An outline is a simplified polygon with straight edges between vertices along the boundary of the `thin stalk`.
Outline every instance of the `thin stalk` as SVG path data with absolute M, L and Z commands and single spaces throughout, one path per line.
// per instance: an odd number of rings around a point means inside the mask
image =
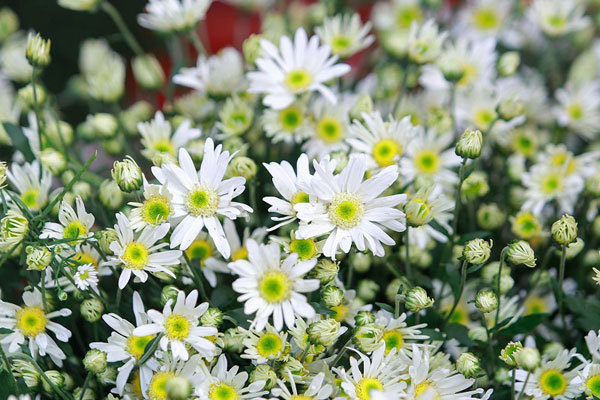
M 516 371 L 514 370 L 512 371 L 511 384 L 511 400 L 515 400 L 515 379 Z
M 163 333 L 159 333 L 153 340 L 151 347 L 146 350 L 140 359 L 137 361 L 135 366 L 139 368 L 141 366 L 145 363 L 153 356 L 159 345 L 159 343 L 163 335 Z
M 109 15 L 119 30 L 128 45 L 135 54 L 139 56 L 143 55 L 144 51 L 137 41 L 134 36 L 128 28 L 117 9 L 113 5 L 107 1 L 103 1 L 100 5 L 101 9 Z
M 189 31 L 188 35 L 198 54 L 199 55 L 205 55 L 208 53 L 207 52 L 200 38 L 196 29 L 197 28 L 194 28 Z
M 202 299 L 210 304 L 210 300 L 205 290 L 203 280 L 201 276 L 195 268 L 188 256 L 184 251 L 183 254 L 185 260 L 193 274 L 195 283 L 198 288 L 200 295 Z
M 462 184 L 464 180 L 465 168 L 467 160 L 466 158 L 463 158 L 459 171 L 459 181 L 456 192 L 456 198 L 454 211 L 453 215 L 453 219 L 452 230 L 450 239 L 449 243 L 451 252 L 455 242 L 455 236 L 457 231 L 458 225 L 458 219 L 460 214 L 461 200 L 461 190 Z
M 458 295 L 455 297 L 453 305 L 450 311 L 447 315 L 444 320 L 444 325 L 446 324 L 455 310 L 462 296 L 466 281 L 467 269 L 468 262 L 464 259 L 461 266 L 461 277 Z
M 412 280 L 412 273 L 410 263 L 410 258 L 409 247 L 410 243 L 409 236 L 410 229 L 406 229 L 406 244 L 405 242 L 406 249 L 406 260 L 405 265 L 406 271 L 406 275 L 409 280 Z
M 563 284 L 565 268 L 566 256 L 566 245 L 562 244 L 561 247 L 561 254 L 559 270 L 559 276 L 557 294 L 557 301 L 559 309 L 559 313 L 561 318 L 563 329 L 567 328 L 564 314 L 563 295 Z
M 501 295 L 500 291 L 501 277 L 502 270 L 505 259 L 506 252 L 508 251 L 508 247 L 505 247 L 501 252 L 499 265 L 497 279 L 497 286 L 496 291 L 498 303 L 496 311 L 495 319 L 495 323 L 494 326 L 497 326 L 498 322 L 501 304 Z
M 17 382 L 11 367 L 11 365 L 4 351 L 0 345 L 0 354 L 2 358 L 4 366 L 9 373 L 11 378 L 12 383 L 16 389 L 17 385 Z
M 343 346 L 340 350 L 337 356 L 334 360 L 330 365 L 337 365 L 340 360 L 345 353 L 347 349 L 347 347 L 352 341 L 352 336 Z
M 517 400 L 521 400 L 521 398 L 525 390 L 527 384 L 529 380 L 531 373 L 531 371 L 529 371 L 524 382 L 524 384 L 522 390 L 520 392 L 518 398 L 517 396 Z
M 40 133 L 45 132 L 42 128 L 38 100 L 36 84 L 36 81 L 37 71 L 35 67 L 33 67 L 32 72 L 32 77 L 31 79 L 33 92 L 34 104 L 34 112 L 36 120 L 38 130 Z
M 88 372 L 84 381 L 81 392 L 79 398 L 79 400 L 83 400 L 85 392 L 88 386 L 91 379 L 92 374 Z

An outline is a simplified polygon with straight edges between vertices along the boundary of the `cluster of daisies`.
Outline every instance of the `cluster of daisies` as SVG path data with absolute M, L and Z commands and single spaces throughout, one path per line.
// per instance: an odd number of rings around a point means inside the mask
M 216 52 L 202 33 L 213 6 L 211 0 L 149 0 L 133 24 L 124 23 L 118 7 L 107 0 L 56 0 L 61 13 L 104 15 L 114 23 L 111 38 L 85 38 L 78 50 L 78 72 L 55 94 L 45 85 L 45 69 L 64 67 L 52 61 L 52 34 L 20 31 L 19 18 L 9 7 L 0 9 L 0 320 L 0 399 L 244 400 L 567 400 L 600 398 L 600 118 L 600 2 L 595 0 L 382 0 L 377 2 L 228 0 L 240 19 L 254 14 L 261 22 L 260 30 Z M 68 115 L 75 102 L 88 116 Z M 115 40 L 129 48 L 126 55 L 112 49 Z M 144 32 L 150 40 L 141 44 L 137 37 Z

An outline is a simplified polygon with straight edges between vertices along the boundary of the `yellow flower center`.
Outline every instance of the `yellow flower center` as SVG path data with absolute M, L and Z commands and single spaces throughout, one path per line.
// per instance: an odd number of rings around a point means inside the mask
M 540 387 L 546 395 L 555 396 L 564 393 L 567 387 L 567 382 L 564 376 L 561 371 L 554 369 L 549 370 L 545 371 L 541 374 L 539 379 Z
M 545 301 L 541 298 L 537 296 L 529 296 L 525 301 L 526 314 L 530 314 L 543 313 L 547 312 L 547 307 Z
M 385 343 L 386 349 L 386 353 L 389 353 L 393 349 L 400 350 L 403 346 L 404 341 L 402 333 L 398 330 L 388 330 L 390 331 L 385 331 L 383 335 L 383 339 Z
M 162 140 L 155 142 L 153 145 L 154 150 L 155 150 L 162 153 L 167 153 L 173 155 L 175 155 L 175 149 L 173 145 L 170 140 Z
M 388 166 L 394 164 L 396 156 L 400 156 L 403 151 L 402 145 L 391 139 L 383 139 L 377 142 L 373 148 L 372 155 L 375 160 L 381 168 L 382 167 Z
M 196 239 L 186 250 L 186 254 L 190 260 L 199 260 L 202 266 L 206 259 L 213 256 L 213 252 L 212 247 L 208 241 L 200 239 Z
M 265 300 L 270 303 L 278 303 L 289 298 L 291 286 L 291 283 L 287 275 L 278 270 L 270 270 L 265 273 L 260 280 L 259 285 L 259 295 Z
M 349 47 L 352 43 L 352 39 L 345 35 L 336 35 L 331 38 L 330 45 L 333 55 L 344 55 Z
M 555 28 L 561 29 L 566 25 L 567 21 L 565 17 L 561 15 L 549 15 L 547 19 L 547 23 L 551 26 Z
M 348 306 L 344 304 L 340 304 L 339 306 L 331 307 L 331 310 L 334 311 L 333 317 L 337 322 L 341 322 L 345 320 L 349 312 L 349 310 Z
M 524 213 L 517 216 L 515 220 L 514 225 L 513 232 L 519 236 L 523 239 L 529 239 L 535 236 L 539 233 L 540 227 L 539 223 L 536 217 L 530 213 Z
M 234 251 L 231 257 L 232 259 L 232 261 L 242 260 L 248 260 L 248 250 L 244 247 L 240 247 L 240 248 Z
M 303 260 L 307 260 L 313 258 L 316 252 L 316 248 L 314 240 L 310 239 L 293 239 L 290 244 L 290 251 L 294 253 L 298 254 L 299 258 Z
M 561 177 L 553 173 L 544 176 L 541 182 L 541 188 L 544 193 L 548 195 L 561 191 L 563 187 L 563 182 Z
M 531 156 L 534 152 L 536 148 L 536 139 L 529 131 L 525 130 L 515 130 L 513 136 L 512 141 L 512 145 L 515 151 L 526 156 Z
M 414 164 L 416 168 L 420 173 L 429 174 L 433 174 L 437 172 L 440 168 L 441 164 L 441 160 L 439 154 L 432 150 L 422 150 L 415 155 L 414 160 Z
M 494 8 L 481 7 L 475 11 L 472 15 L 472 22 L 474 26 L 480 30 L 486 31 L 487 30 L 492 30 L 497 29 L 500 23 L 500 19 L 496 12 Z
M 201 185 L 197 185 L 191 190 L 190 190 L 186 196 L 185 203 L 185 207 L 189 214 L 196 216 L 201 216 L 205 217 L 214 216 L 216 213 L 219 205 L 220 199 L 216 190 Z
M 146 246 L 139 242 L 134 241 L 129 243 L 126 247 L 122 256 L 121 257 L 125 264 L 126 268 L 134 269 L 138 270 L 142 269 L 147 265 L 148 261 L 149 252 Z
M 327 144 L 333 144 L 341 141 L 343 137 L 344 131 L 343 124 L 339 119 L 332 117 L 323 117 L 318 123 L 316 127 L 317 135 L 321 140 Z
M 302 68 L 298 68 L 290 71 L 286 74 L 284 82 L 286 86 L 290 91 L 295 92 L 299 92 L 307 89 L 311 86 L 313 82 L 313 78 L 310 72 Z
M 370 400 L 370 394 L 371 390 L 376 390 L 383 391 L 383 385 L 379 379 L 375 378 L 365 377 L 356 384 L 355 387 L 356 397 L 360 400 Z
M 302 123 L 303 117 L 302 113 L 301 113 L 300 109 L 294 106 L 289 107 L 284 109 L 279 112 L 279 121 L 285 131 L 292 131 L 298 127 Z
M 171 207 L 168 201 L 165 197 L 158 195 L 152 196 L 143 203 L 142 210 L 142 219 L 148 224 L 156 225 L 164 223 L 167 219 L 171 213 Z
M 301 191 L 297 191 L 293 196 L 291 200 L 292 204 L 305 203 L 309 203 L 310 201 L 309 195 L 308 194 Z
M 126 344 L 126 349 L 128 353 L 132 355 L 135 359 L 139 360 L 142 356 L 148 344 L 154 337 L 154 335 L 140 336 L 132 335 L 128 337 Z
M 586 382 L 586 387 L 594 397 L 600 397 L 600 374 L 598 374 L 588 378 Z
M 148 395 L 151 400 L 167 400 L 168 396 L 165 387 L 168 380 L 176 376 L 174 372 L 168 372 L 160 371 L 155 373 L 150 381 L 148 389 Z
M 578 120 L 582 118 L 584 114 L 581 104 L 577 103 L 573 103 L 567 107 L 567 113 L 572 120 Z
M 475 80 L 479 74 L 478 70 L 476 66 L 476 65 L 465 63 L 463 65 L 463 77 L 457 82 L 457 86 L 458 85 L 464 86 L 469 84 Z
M 165 336 L 172 340 L 180 341 L 188 337 L 189 335 L 191 324 L 189 320 L 185 317 L 181 315 L 177 314 L 171 314 L 165 321 Z
M 570 174 L 574 172 L 577 166 L 576 162 L 570 153 L 565 152 L 554 155 L 551 161 L 551 165 L 556 166 L 562 166 L 568 163 L 566 170 L 566 174 Z
M 91 254 L 83 252 L 77 252 L 73 257 L 74 260 L 83 265 L 87 264 L 91 264 L 92 265 L 97 269 L 98 269 L 98 263 L 97 259 L 92 256 Z
M 65 239 L 77 239 L 81 236 L 86 235 L 87 231 L 86 227 L 80 220 L 75 220 L 68 223 L 65 227 L 63 231 L 63 236 Z M 72 244 L 75 243 L 75 240 L 68 243 Z
M 351 229 L 360 223 L 365 211 L 365 207 L 359 197 L 350 193 L 340 193 L 334 197 L 328 207 L 328 215 L 330 219 L 334 224 L 343 229 Z
M 24 192 L 20 195 L 20 198 L 25 205 L 30 209 L 33 211 L 37 211 L 40 209 L 40 205 L 38 203 L 39 192 L 36 188 L 31 188 Z
M 210 385 L 208 398 L 211 400 L 238 400 L 242 398 L 237 392 L 231 385 L 221 382 Z
M 475 112 L 473 121 L 477 127 L 483 131 L 488 129 L 493 121 L 497 118 L 496 112 L 492 109 L 480 109 Z
M 423 19 L 423 15 L 420 5 L 414 6 L 407 6 L 401 7 L 397 10 L 396 17 L 396 23 L 399 28 L 404 29 L 409 29 L 413 21 L 419 22 Z
M 282 351 L 283 347 L 283 343 L 280 337 L 276 334 L 270 333 L 266 333 L 260 337 L 256 345 L 258 353 L 263 357 L 266 358 L 276 357 Z
M 41 307 L 35 306 L 26 306 L 16 312 L 16 325 L 19 330 L 24 336 L 32 338 L 37 336 L 37 335 L 45 332 L 48 321 L 45 313 Z
M 428 381 L 424 381 L 420 383 L 415 387 L 415 400 L 426 393 L 428 393 L 430 389 L 434 390 L 433 389 L 431 385 Z M 433 396 L 432 400 L 439 400 L 441 396 L 440 395 L 437 391 L 433 391 L 435 392 L 435 396 Z M 428 400 L 432 396 L 427 396 Z

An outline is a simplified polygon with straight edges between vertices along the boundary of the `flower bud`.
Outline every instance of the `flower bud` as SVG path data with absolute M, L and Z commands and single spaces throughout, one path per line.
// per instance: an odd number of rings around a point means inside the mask
M 83 364 L 85 369 L 90 372 L 95 374 L 99 374 L 105 371 L 107 366 L 107 362 L 106 353 L 102 351 L 96 349 L 92 349 L 87 352 L 83 360 Z
M 40 151 L 39 156 L 40 161 L 43 166 L 50 171 L 53 175 L 58 176 L 66 169 L 67 165 L 67 161 L 64 155 L 60 152 L 54 149 L 49 147 L 44 149 Z
M 474 171 L 464 180 L 461 186 L 461 194 L 469 200 L 473 200 L 479 197 L 483 197 L 489 192 L 489 188 L 487 176 L 484 172 L 478 171 Z
M 336 278 L 339 271 L 339 263 L 326 258 L 321 258 L 323 259 L 319 259 L 316 265 L 311 272 L 310 276 L 320 281 L 322 285 L 326 285 L 331 282 Z
M 358 311 L 354 319 L 357 326 L 373 324 L 375 321 L 375 316 L 372 312 L 363 310 L 362 311 Z
M 96 400 L 96 397 L 94 392 L 92 388 L 86 388 L 84 393 L 82 387 L 78 387 L 73 390 L 73 397 L 74 399 L 89 400 Z
M 404 282 L 397 278 L 395 278 L 387 285 L 385 293 L 386 293 L 386 297 L 390 303 L 394 303 L 396 301 L 396 297 L 401 287 L 407 287 L 408 282 Z
M 449 51 L 441 54 L 436 63 L 440 69 L 445 80 L 452 83 L 456 83 L 460 81 L 464 76 L 466 72 L 465 65 L 463 61 L 458 54 L 454 52 Z
M 265 36 L 258 34 L 253 34 L 244 40 L 242 47 L 243 53 L 245 60 L 248 65 L 253 65 L 256 59 L 260 57 L 262 49 L 261 48 L 260 42 Z
M 411 226 L 417 227 L 424 225 L 428 223 L 432 220 L 434 215 L 431 211 L 431 207 L 427 201 L 421 198 L 416 197 L 411 199 L 406 203 L 404 207 L 404 211 L 406 215 L 407 220 Z
M 373 300 L 376 296 L 378 292 L 380 287 L 377 283 L 372 280 L 365 279 L 359 281 L 357 289 L 357 295 L 363 300 L 367 302 Z
M 78 11 L 85 11 L 92 12 L 96 11 L 101 0 L 58 0 L 58 5 L 64 8 L 73 10 Z
M 123 202 L 123 193 L 120 189 L 117 183 L 113 180 L 105 180 L 100 184 L 99 195 L 99 199 L 102 205 L 109 209 L 109 210 L 114 211 L 120 208 Z
M 467 378 L 472 378 L 481 370 L 479 360 L 475 355 L 469 352 L 464 352 L 466 353 L 461 353 L 456 362 L 456 368 L 458 372 L 462 374 Z
M 160 300 L 163 307 L 170 299 L 174 304 L 176 301 L 177 297 L 180 290 L 176 287 L 172 285 L 167 285 L 162 288 Z
M 567 245 L 573 242 L 577 239 L 578 228 L 576 220 L 572 216 L 565 214 L 558 220 L 552 224 L 551 231 L 553 239 L 558 243 L 562 245 Z
M 466 129 L 457 142 L 455 149 L 455 153 L 459 156 L 465 159 L 474 159 L 480 157 L 483 141 L 482 131 L 478 130 Z
M 218 328 L 222 324 L 223 320 L 223 312 L 216 308 L 209 308 L 200 318 L 200 323 L 204 326 L 214 327 Z
M 42 271 L 51 264 L 52 258 L 52 254 L 50 250 L 43 246 L 27 246 L 26 251 L 27 255 L 26 259 L 26 263 L 29 270 L 33 270 Z
M 232 176 L 239 176 L 244 177 L 247 181 L 255 177 L 257 172 L 257 166 L 255 162 L 251 158 L 243 156 L 238 156 L 233 159 L 230 164 L 230 172 Z
M 276 386 L 277 382 L 277 373 L 272 367 L 267 364 L 258 364 L 255 368 L 250 374 L 249 379 L 251 383 L 262 381 L 266 382 L 264 388 L 266 390 L 270 390 Z
M 508 245 L 508 250 L 506 254 L 508 261 L 516 265 L 525 265 L 531 268 L 534 268 L 536 264 L 536 260 L 534 252 L 528 242 L 521 240 L 513 242 Z
M 122 111 L 119 117 L 121 124 L 128 134 L 132 136 L 137 136 L 138 133 L 137 128 L 138 123 L 146 121 L 152 118 L 153 110 L 152 106 L 147 102 L 143 100 L 139 100 L 133 104 L 128 108 L 126 110 Z
M 498 60 L 497 68 L 500 75 L 505 77 L 513 75 L 517 70 L 519 66 L 520 62 L 520 54 L 516 51 L 510 51 L 501 55 Z
M 6 162 L 2 161 L 0 161 L 0 189 L 2 189 L 5 185 L 5 183 L 7 179 L 7 171 L 8 167 Z
M 179 375 L 169 377 L 165 383 L 165 391 L 169 400 L 185 400 L 189 399 L 193 389 L 191 382 L 186 377 Z
M 503 225 L 506 220 L 506 215 L 499 207 L 496 203 L 492 203 L 488 204 L 482 204 L 477 211 L 477 220 L 478 224 L 482 229 L 489 230 L 494 230 L 499 228 Z
M 498 306 L 498 299 L 496 294 L 492 290 L 488 289 L 483 289 L 478 292 L 475 300 L 475 304 L 478 310 L 483 313 L 488 313 L 492 312 L 496 310 Z
M 382 345 L 381 342 L 383 338 L 383 331 L 382 327 L 376 324 L 372 324 L 370 325 L 362 325 L 356 328 L 353 337 L 353 341 L 359 351 L 364 352 L 370 352 L 375 350 Z
M 98 232 L 97 235 L 99 235 L 98 239 L 98 243 L 102 251 L 108 255 L 114 254 L 110 248 L 111 243 L 118 240 L 118 236 L 116 232 L 113 228 L 108 228 Z
M 229 328 L 224 334 L 222 339 L 223 341 L 223 349 L 229 352 L 238 354 L 242 352 L 244 348 L 244 341 L 247 337 L 246 333 L 238 328 Z
M 47 96 L 46 91 L 41 85 L 37 84 L 35 86 L 35 97 L 34 94 L 34 87 L 31 83 L 19 89 L 17 93 L 17 97 L 19 101 L 27 111 L 28 110 L 34 109 L 37 102 L 37 106 L 41 106 L 45 101 Z
M 49 39 L 47 40 L 44 39 L 38 34 L 33 35 L 31 32 L 28 37 L 26 52 L 26 57 L 29 62 L 33 67 L 42 68 L 46 66 L 50 63 L 50 53 L 51 43 Z
M 122 161 L 115 161 L 113 165 L 113 169 L 110 171 L 113 178 L 117 183 L 121 191 L 129 193 L 138 189 L 142 186 L 143 181 L 141 169 L 133 159 L 129 155 Z
M 89 199 L 92 193 L 92 189 L 90 184 L 86 182 L 82 181 L 79 181 L 74 183 L 71 190 L 72 190 L 73 195 L 81 197 L 84 202 Z
M 285 371 L 284 379 L 289 379 L 288 372 L 295 376 L 307 376 L 308 372 L 304 365 L 297 359 L 291 356 L 281 367 L 281 371 Z
M 521 342 L 514 342 L 510 341 L 505 347 L 502 351 L 499 358 L 503 361 L 508 365 L 513 367 L 516 366 L 517 362 L 515 358 L 516 354 L 523 349 Z
M 323 289 L 322 296 L 323 303 L 328 307 L 336 307 L 343 303 L 344 298 L 344 294 L 343 290 L 336 286 L 330 285 L 332 286 L 327 286 Z
M 320 320 L 315 322 L 310 325 L 307 331 L 310 343 L 319 345 L 328 346 L 334 343 L 339 337 L 343 331 L 341 331 L 341 323 L 331 318 L 326 319 Z
M 132 62 L 132 69 L 136 80 L 141 87 L 148 90 L 157 90 L 161 88 L 165 81 L 165 75 L 160 64 L 154 55 L 148 54 L 136 56 Z
M 525 347 L 515 353 L 514 358 L 516 362 L 517 366 L 528 371 L 533 371 L 539 364 L 541 359 L 540 354 L 537 348 Z
M 369 253 L 356 252 L 350 256 L 350 267 L 354 269 L 354 271 L 361 273 L 366 273 L 370 269 L 372 258 Z
M 422 287 L 416 286 L 407 291 L 405 301 L 405 305 L 408 310 L 414 312 L 418 312 L 424 309 L 431 307 L 434 303 L 434 299 L 428 297 L 427 292 Z
M 19 212 L 15 210 L 9 209 L 4 217 L 0 221 L 0 253 L 5 253 L 12 251 L 12 255 L 19 254 L 21 246 L 20 244 L 28 233 L 29 227 L 27 218 L 25 217 Z
M 102 315 L 104 311 L 104 306 L 100 300 L 96 298 L 90 298 L 85 300 L 81 303 L 80 310 L 81 314 L 86 321 L 91 322 L 95 322 L 99 320 Z
M 19 26 L 19 21 L 17 15 L 11 9 L 7 7 L 3 7 L 0 11 L 0 42 L 2 42 L 18 30 Z
M 465 259 L 468 263 L 475 264 L 482 264 L 488 261 L 490 255 L 493 242 L 492 239 L 488 242 L 480 238 L 479 238 L 468 241 L 465 245 L 463 251 L 463 255 Z
M 359 95 L 356 101 L 352 107 L 349 112 L 352 120 L 356 119 L 360 120 L 364 120 L 364 115 L 372 112 L 374 107 L 372 98 L 369 94 L 364 93 Z
M 481 326 L 477 326 L 470 329 L 469 328 L 468 335 L 469 339 L 473 340 L 473 341 L 477 340 L 479 341 L 486 342 L 487 340 L 487 331 L 485 327 Z
M 95 137 L 102 139 L 108 139 L 112 138 L 117 134 L 118 130 L 118 121 L 112 114 L 104 113 L 97 113 L 92 115 L 88 115 L 86 119 L 86 123 L 89 123 Z
M 38 371 L 35 366 L 28 361 L 17 359 L 11 361 L 10 367 L 12 368 L 14 375 L 18 378 L 22 378 L 26 385 L 28 389 L 35 392 L 39 387 L 41 377 Z
M 556 358 L 559 354 L 561 352 L 565 349 L 563 345 L 559 342 L 551 342 L 547 344 L 546 344 L 543 349 L 543 355 L 547 357 L 552 360 Z
M 523 114 L 524 110 L 524 106 L 523 102 L 519 99 L 513 97 L 509 97 L 498 104 L 497 110 L 498 114 L 502 120 L 508 121 L 518 116 Z
M 54 385 L 60 389 L 64 387 L 65 382 L 65 378 L 59 371 L 55 370 L 48 370 L 44 372 L 44 373 L 49 381 L 51 381 Z M 45 379 L 41 379 L 43 391 L 49 396 L 54 397 L 55 393 L 52 386 Z

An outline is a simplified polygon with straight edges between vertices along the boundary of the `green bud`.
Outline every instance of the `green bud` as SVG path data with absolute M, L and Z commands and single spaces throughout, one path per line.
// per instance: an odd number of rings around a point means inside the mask
M 53 383 L 53 384 L 60 389 L 64 387 L 65 382 L 65 378 L 59 371 L 55 370 L 48 370 L 44 372 L 47 379 Z M 41 379 L 43 391 L 49 396 L 51 397 L 55 395 L 54 389 L 52 387 L 45 379 Z
M 49 39 L 47 40 L 44 39 L 38 34 L 33 35 L 31 32 L 28 37 L 26 52 L 26 57 L 29 62 L 33 67 L 42 68 L 46 66 L 50 63 L 50 53 L 51 43 Z
M 508 250 L 506 254 L 508 261 L 515 265 L 525 265 L 531 268 L 534 268 L 536 264 L 536 260 L 534 252 L 528 242 L 522 240 L 518 240 L 513 242 L 508 245 Z
M 553 239 L 558 243 L 562 245 L 567 245 L 573 242 L 577 239 L 578 228 L 576 220 L 572 216 L 565 214 L 558 220 L 552 224 L 551 231 Z
M 172 285 L 168 285 L 163 287 L 161 291 L 161 296 L 160 298 L 161 304 L 164 308 L 164 306 L 170 299 L 173 303 L 175 303 L 178 296 L 178 294 L 180 290 L 176 287 Z
M 497 68 L 500 75 L 505 77 L 514 75 L 518 68 L 520 63 L 520 54 L 516 51 L 510 51 L 501 55 L 498 60 Z
M 200 321 L 202 325 L 212 327 L 219 327 L 223 322 L 223 313 L 217 308 L 210 308 L 200 317 Z
M 323 303 L 328 307 L 336 307 L 342 304 L 344 298 L 344 294 L 343 290 L 336 286 L 330 285 L 332 286 L 327 286 L 323 289 L 322 296 Z
M 376 297 L 380 287 L 377 283 L 372 280 L 364 279 L 359 281 L 357 289 L 357 296 L 366 302 L 372 301 Z
M 498 306 L 498 298 L 496 294 L 493 290 L 487 289 L 483 289 L 478 292 L 475 300 L 475 304 L 478 310 L 483 313 L 488 313 L 492 312 L 496 310 Z
M 160 64 L 154 55 L 146 54 L 145 55 L 137 56 L 132 60 L 132 69 L 136 80 L 141 87 L 148 90 L 157 90 L 161 88 L 165 81 L 165 75 Z
M 180 375 L 169 377 L 165 384 L 165 391 L 167 395 L 168 400 L 185 400 L 189 399 L 193 389 L 191 382 L 185 377 Z
M 481 131 L 477 130 L 467 129 L 461 136 L 458 141 L 455 148 L 455 153 L 459 156 L 465 159 L 474 159 L 480 157 L 483 141 L 483 137 Z
M 142 171 L 135 161 L 129 155 L 122 161 L 115 161 L 113 165 L 113 169 L 110 171 L 113 178 L 117 183 L 120 189 L 124 192 L 130 193 L 140 188 L 143 182 Z
M 86 321 L 90 322 L 94 322 L 98 321 L 101 317 L 104 311 L 104 305 L 99 299 L 95 298 L 90 298 L 85 300 L 81 303 L 80 310 L 81 314 Z
M 485 263 L 489 259 L 493 243 L 492 239 L 488 242 L 482 239 L 478 238 L 468 241 L 465 246 L 463 250 L 463 255 L 466 261 L 472 264 L 481 264 Z
M 521 342 L 514 342 L 510 341 L 505 347 L 502 351 L 499 358 L 503 361 L 508 365 L 514 367 L 517 363 L 515 357 L 516 354 L 523 349 Z
M 40 106 L 45 102 L 47 96 L 46 91 L 41 85 L 37 84 L 35 86 L 35 97 L 34 94 L 34 87 L 31 83 L 19 89 L 17 93 L 17 97 L 19 101 L 24 107 L 27 111 L 28 110 L 34 109 L 37 99 L 37 105 Z
M 354 319 L 357 326 L 374 324 L 375 320 L 375 316 L 372 312 L 363 310 L 364 311 L 358 311 Z
M 424 309 L 431 307 L 434 303 L 434 299 L 428 297 L 427 292 L 422 287 L 416 286 L 407 291 L 405 301 L 405 305 L 408 310 L 414 312 L 418 312 Z
M 99 374 L 105 371 L 107 364 L 106 353 L 96 349 L 92 349 L 87 352 L 83 360 L 83 364 L 85 369 L 91 373 Z
M 251 158 L 243 156 L 238 156 L 233 159 L 229 165 L 229 171 L 232 176 L 240 176 L 248 180 L 249 180 L 255 177 L 257 172 L 257 166 L 255 162 Z
M 525 347 L 516 353 L 514 357 L 516 362 L 519 367 L 528 371 L 532 371 L 540 364 L 541 358 L 540 354 L 537 348 Z
M 251 34 L 243 43 L 243 53 L 245 60 L 248 65 L 253 65 L 256 59 L 260 57 L 261 53 L 261 49 L 260 42 L 265 37 L 259 34 Z
M 115 211 L 119 209 L 123 203 L 124 198 L 124 194 L 120 189 L 117 183 L 113 180 L 106 180 L 101 183 L 99 193 L 99 199 L 101 204 L 111 211 Z
M 459 373 L 463 374 L 466 378 L 470 378 L 474 377 L 477 373 L 481 371 L 479 359 L 473 354 L 469 352 L 464 352 L 466 353 L 461 353 L 456 362 L 456 368 Z
M 19 21 L 17 16 L 11 9 L 7 7 L 3 7 L 0 11 L 0 43 L 6 39 L 18 30 L 19 26 Z
M 258 364 L 250 374 L 249 379 L 251 383 L 261 381 L 265 382 L 264 390 L 269 390 L 275 387 L 277 383 L 277 375 L 275 371 L 272 367 L 267 364 Z
M 26 259 L 26 263 L 29 270 L 33 270 L 42 271 L 51 264 L 52 258 L 52 254 L 50 250 L 43 246 L 27 246 L 26 251 L 27 255 Z

